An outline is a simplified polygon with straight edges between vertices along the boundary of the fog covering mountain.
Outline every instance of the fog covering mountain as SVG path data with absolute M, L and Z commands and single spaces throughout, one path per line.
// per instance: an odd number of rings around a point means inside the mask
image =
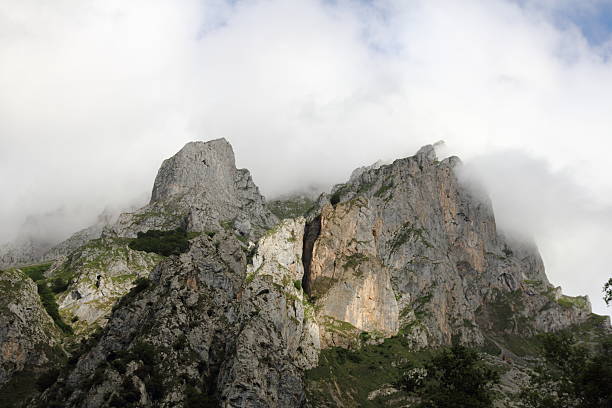
M 482 349 L 494 363 L 504 367 L 501 389 L 505 406 L 511 406 L 512 394 L 528 374 L 527 364 L 534 355 L 533 335 L 565 329 L 586 331 L 590 335 L 611 329 L 609 318 L 593 315 L 588 297 L 567 297 L 547 279 L 543 262 L 534 244 L 503 235 L 497 228 L 492 204 L 482 189 L 460 181 L 461 160 L 456 157 L 438 158 L 434 146 L 426 145 L 413 156 L 357 169 L 347 182 L 313 200 L 306 195 L 267 203 L 246 169 L 236 169 L 233 149 L 225 139 L 190 143 L 160 165 L 150 202 L 144 207 L 92 226 L 39 257 L 53 263 L 8 269 L 0 274 L 0 400 L 8 406 L 49 407 L 171 407 L 212 406 L 235 407 L 296 407 L 357 406 L 366 403 L 405 406 L 411 398 L 374 375 L 359 386 L 323 369 L 329 361 L 328 351 L 347 349 L 357 353 L 367 347 L 396 347 L 400 354 L 425 350 L 458 342 Z M 387 360 L 376 363 L 390 370 L 395 361 Z

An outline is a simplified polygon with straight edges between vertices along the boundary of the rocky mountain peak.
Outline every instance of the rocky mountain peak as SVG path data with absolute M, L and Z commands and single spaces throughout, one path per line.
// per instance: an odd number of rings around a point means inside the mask
M 151 199 L 151 203 L 159 202 L 189 194 L 222 193 L 227 187 L 232 185 L 236 175 L 235 159 L 232 147 L 226 139 L 216 139 L 208 142 L 195 141 L 187 143 L 180 151 L 170 158 L 164 161 L 158 172 L 154 185 Z
M 425 145 L 418 150 L 416 154 L 416 157 L 421 160 L 433 161 L 437 160 L 437 156 L 434 145 Z
M 171 229 L 179 227 L 194 231 L 218 230 L 221 226 L 234 229 L 242 235 L 254 239 L 277 222 L 276 217 L 266 208 L 265 201 L 247 169 L 236 169 L 233 148 L 226 139 L 217 139 L 207 142 L 196 141 L 188 143 L 176 154 L 162 163 L 155 180 L 150 204 L 132 213 L 122 214 L 116 224 L 110 228 L 107 235 L 128 237 L 135 236 L 138 232 L 153 229 Z

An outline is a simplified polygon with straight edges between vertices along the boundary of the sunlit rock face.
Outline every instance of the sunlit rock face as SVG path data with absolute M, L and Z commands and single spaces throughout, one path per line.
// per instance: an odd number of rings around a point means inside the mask
M 488 332 L 497 330 L 519 334 L 558 329 L 584 320 L 590 312 L 590 306 L 565 308 L 550 297 L 553 289 L 546 278 L 542 261 L 535 246 L 510 241 L 498 233 L 490 201 L 474 186 L 461 185 L 455 172 L 461 164 L 459 158 L 453 157 L 438 161 L 433 146 L 425 146 L 413 157 L 397 160 L 393 164 L 366 169 L 353 176 L 347 184 L 336 186 L 327 203 L 320 201 L 320 232 L 313 246 L 306 287 L 316 303 L 323 346 L 352 344 L 359 331 L 386 337 L 400 332 L 413 340 L 416 346 L 449 344 L 454 336 L 465 342 L 482 344 Z M 503 325 L 490 323 L 502 319 Z
M 322 342 L 326 345 L 346 345 L 339 333 L 338 322 L 347 322 L 359 331 L 374 332 L 387 337 L 396 334 L 399 328 L 399 309 L 391 283 L 391 273 L 383 264 L 377 248 L 377 229 L 380 225 L 368 205 L 368 199 L 360 197 L 335 206 L 327 205 L 323 207 L 320 220 L 321 232 L 314 246 L 309 277 L 310 294 L 316 301 L 318 319 L 321 323 Z

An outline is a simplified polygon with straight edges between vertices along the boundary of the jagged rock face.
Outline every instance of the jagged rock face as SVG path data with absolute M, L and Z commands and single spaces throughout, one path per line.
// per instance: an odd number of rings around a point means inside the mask
M 136 279 L 140 277 L 148 277 L 150 273 L 163 257 L 156 254 L 137 251 L 130 249 L 126 240 L 107 238 L 91 241 L 67 257 L 56 262 L 45 274 L 52 280 L 59 279 L 68 284 L 66 290 L 58 295 L 59 310 L 66 322 L 73 322 L 72 326 L 77 336 L 86 336 L 99 327 L 104 327 L 115 303 L 132 288 Z
M 19 270 L 0 271 L 0 389 L 16 374 L 25 370 L 31 375 L 43 370 L 63 355 L 60 346 L 60 334 L 52 320 L 47 314 L 40 300 L 35 283 Z
M 192 231 L 218 231 L 221 222 L 232 227 L 243 235 L 255 239 L 278 220 L 265 208 L 265 200 L 252 180 L 248 169 L 236 169 L 234 154 L 231 146 L 224 138 L 207 142 L 192 142 L 187 144 L 175 155 L 162 164 L 155 181 L 150 204 L 137 212 L 122 215 L 112 230 L 118 236 L 133 237 L 137 232 L 152 229 L 169 229 L 184 227 Z
M 367 170 L 354 177 L 352 182 L 336 188 L 330 199 L 333 204 L 325 204 L 321 211 L 321 230 L 313 251 L 307 286 L 316 300 L 321 315 L 347 322 L 359 331 L 381 333 L 386 336 L 402 331 L 419 346 L 448 344 L 454 335 L 466 342 L 480 344 L 484 341 L 484 332 L 492 328 L 476 315 L 495 314 L 496 308 L 488 306 L 504 302 L 516 319 L 520 315 L 530 323 L 521 325 L 517 320 L 502 329 L 519 333 L 552 330 L 582 321 L 590 312 L 590 308 L 564 308 L 550 299 L 546 293 L 552 289 L 545 276 L 542 262 L 536 250 L 525 245 L 516 245 L 497 232 L 491 204 L 474 190 L 460 184 L 455 172 L 461 161 L 453 157 L 438 162 L 432 146 L 426 146 L 413 157 L 395 161 L 392 165 Z M 356 331 L 345 327 L 344 339 L 349 342 Z M 339 344 L 339 340 L 322 338 L 323 346 Z M 528 290 L 528 282 L 538 282 L 539 291 Z M 510 306 L 504 296 L 508 293 L 514 294 Z M 331 327 L 338 335 L 338 325 Z M 490 319 L 496 320 L 500 317 L 490 315 Z
M 373 213 L 367 205 L 367 199 L 360 197 L 347 203 L 336 206 L 326 205 L 321 212 L 321 232 L 314 246 L 307 286 L 319 307 L 316 315 L 321 323 L 321 333 L 325 344 L 338 345 L 346 345 L 342 336 L 337 336 L 338 328 L 336 322 L 348 322 L 358 330 L 356 334 L 362 331 L 377 333 L 385 337 L 396 334 L 399 328 L 399 309 L 391 283 L 391 274 L 384 265 L 378 253 L 377 245 L 380 223 L 372 225 Z
M 215 242 L 207 236 L 194 240 L 190 252 L 164 260 L 151 275 L 151 287 L 138 289 L 119 304 L 97 344 L 79 360 L 75 367 L 64 381 L 65 385 L 52 388 L 43 397 L 41 405 L 63 400 L 66 407 L 102 407 L 111 399 L 124 400 L 134 393 L 130 401 L 139 401 L 139 406 L 151 406 L 154 397 L 146 390 L 146 385 L 151 386 L 151 375 L 163 381 L 165 390 L 163 398 L 155 397 L 156 406 L 182 406 L 188 385 L 199 391 L 210 393 L 216 392 L 216 379 L 226 353 L 230 352 L 236 333 L 236 310 L 232 305 L 238 294 L 245 276 L 245 256 L 236 239 L 221 239 Z M 143 344 L 154 350 L 154 362 L 137 352 Z M 97 368 L 101 374 L 102 382 L 94 386 L 83 381 L 95 373 Z M 123 351 L 133 352 L 133 356 L 128 358 Z M 150 376 L 144 372 L 153 370 Z
M 319 348 L 317 327 L 314 323 L 312 307 L 308 305 L 298 284 L 302 276 L 301 261 L 303 220 L 287 220 L 262 240 L 253 260 L 253 266 L 246 267 L 245 249 L 235 237 L 224 232 L 194 239 L 189 252 L 163 261 L 151 275 L 151 286 L 139 292 L 134 291 L 118 304 L 102 336 L 91 350 L 81 358 L 69 375 L 45 393 L 40 402 L 43 406 L 60 400 L 65 407 L 98 407 L 127 398 L 141 406 L 184 407 L 188 390 L 200 396 L 215 395 L 218 400 L 215 404 L 225 407 L 276 407 L 299 406 L 304 402 L 303 370 L 316 366 Z M 153 362 L 142 356 L 143 343 L 154 351 Z
M 236 341 L 235 355 L 224 364 L 220 381 L 224 386 L 222 392 L 223 407 L 299 407 L 304 403 L 303 371 L 315 366 L 318 360 L 319 344 L 319 335 L 312 308 L 306 301 L 301 286 L 303 271 L 301 258 L 304 218 L 284 222 L 260 240 L 257 252 L 248 270 L 245 287 L 240 296 L 239 331 Z

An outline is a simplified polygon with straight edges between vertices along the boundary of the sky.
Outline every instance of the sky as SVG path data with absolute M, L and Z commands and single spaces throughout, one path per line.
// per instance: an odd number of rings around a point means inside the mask
M 90 0 L 2 0 L 0 10 L 0 242 L 10 241 L 26 229 L 54 241 L 92 223 L 103 210 L 116 211 L 147 202 L 159 164 L 189 141 L 225 137 L 233 144 L 239 166 L 248 168 L 267 198 L 312 187 L 322 188 L 346 180 L 353 168 L 381 159 L 388 160 L 412 155 L 420 146 L 445 140 L 445 153 L 462 157 L 465 174 L 482 182 L 491 194 L 499 228 L 533 237 L 542 252 L 550 281 L 571 295 L 588 294 L 596 312 L 610 314 L 601 298 L 601 286 L 612 275 L 608 260 L 612 243 L 612 161 L 608 158 L 612 145 L 612 0 L 254 0 L 250 1 Z

